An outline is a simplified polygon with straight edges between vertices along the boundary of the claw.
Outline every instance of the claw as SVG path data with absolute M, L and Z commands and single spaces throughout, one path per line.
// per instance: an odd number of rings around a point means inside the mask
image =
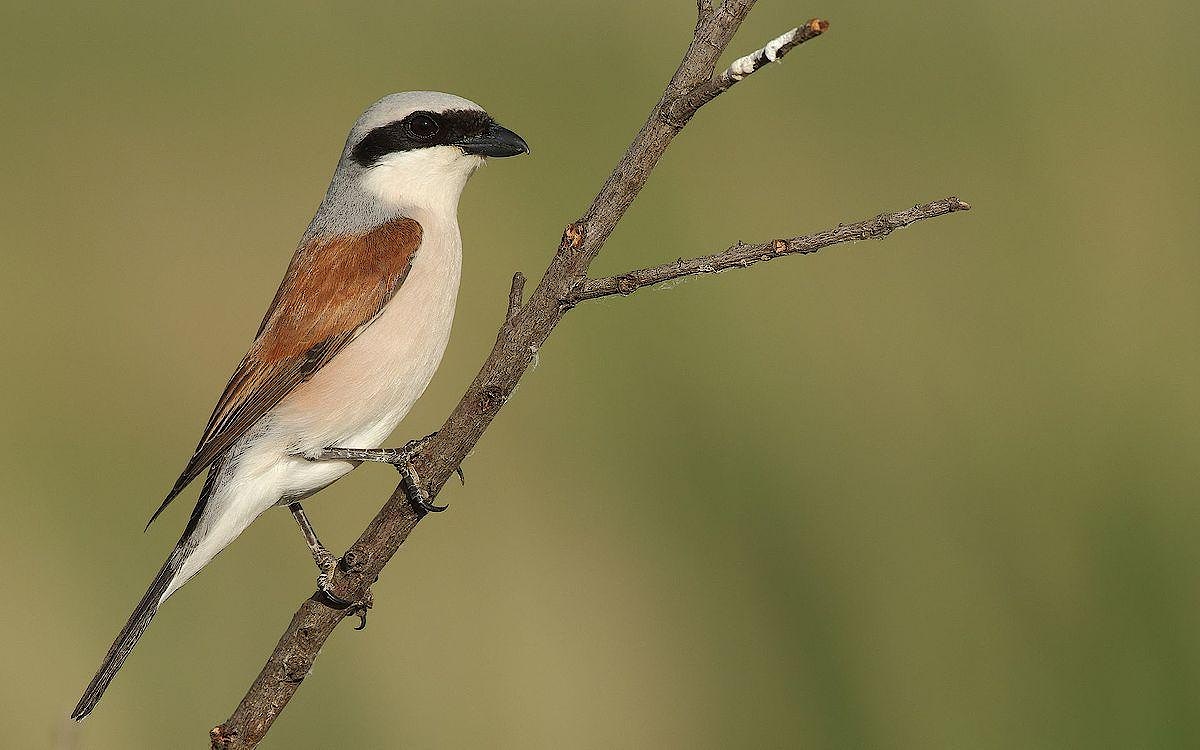
M 323 572 L 318 576 L 317 585 L 319 592 L 334 606 L 340 608 L 353 608 L 352 615 L 359 617 L 360 621 L 358 625 L 353 628 L 357 631 L 365 630 L 367 622 L 367 610 L 373 606 L 373 596 L 369 588 L 362 601 L 350 601 L 339 596 L 333 592 L 330 580 L 333 568 L 329 568 L 329 572 Z
M 370 588 L 368 588 L 362 601 L 356 603 L 356 607 L 353 614 L 360 618 L 360 623 L 354 629 L 357 631 L 365 630 L 367 623 L 367 612 L 373 605 L 373 594 Z
M 412 500 L 417 506 L 426 512 L 434 512 L 432 513 L 442 512 L 448 509 L 449 505 L 437 505 L 430 499 L 423 494 L 425 493 L 421 493 L 418 497 Z
M 465 476 L 462 467 L 458 466 L 455 471 L 459 478 L 462 486 L 465 486 Z
M 444 512 L 450 506 L 435 504 L 422 487 L 420 480 L 411 462 L 411 456 L 423 444 L 437 433 L 432 435 L 416 440 L 411 441 L 402 448 L 394 466 L 400 475 L 404 485 L 406 494 L 410 502 L 417 508 L 426 513 Z
M 409 466 L 402 468 L 398 466 L 397 468 L 402 478 L 407 498 L 416 508 L 426 513 L 433 513 L 442 512 L 448 509 L 448 505 L 439 505 L 435 504 L 424 489 L 419 485 L 419 480 Z
M 332 569 L 331 567 L 329 572 L 322 572 L 317 579 L 317 587 L 321 594 L 331 603 L 339 607 L 348 607 L 354 604 L 354 602 L 344 599 L 333 592 L 330 582 L 330 576 Z

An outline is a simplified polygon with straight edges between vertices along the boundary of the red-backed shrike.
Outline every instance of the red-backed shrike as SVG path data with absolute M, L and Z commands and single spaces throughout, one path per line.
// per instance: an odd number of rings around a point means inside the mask
M 488 157 L 507 157 L 529 152 L 524 139 L 499 125 L 474 102 L 436 91 L 391 94 L 368 108 L 352 128 L 325 197 L 302 239 L 253 343 L 226 386 L 190 461 L 151 521 L 196 477 L 209 471 L 183 535 L 114 642 L 72 714 L 76 720 L 88 716 L 161 605 L 265 511 L 276 505 L 290 506 L 300 522 L 319 565 L 327 568 L 334 561 L 317 540 L 297 503 L 348 473 L 363 460 L 386 460 L 405 468 L 396 451 L 370 451 L 384 442 L 427 387 L 442 358 L 451 330 L 461 269 L 461 242 L 456 209 L 466 181 Z M 418 490 L 415 501 L 436 510 Z

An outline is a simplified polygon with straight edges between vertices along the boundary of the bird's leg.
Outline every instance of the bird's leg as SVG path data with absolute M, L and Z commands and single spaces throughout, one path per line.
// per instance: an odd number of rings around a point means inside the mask
M 317 587 L 332 603 L 348 607 L 354 603 L 342 598 L 333 593 L 329 580 L 338 562 L 337 558 L 321 543 L 311 523 L 307 517 L 301 505 L 297 502 L 289 504 L 288 507 L 301 530 L 304 536 L 314 560 L 320 572 L 317 581 Z
M 337 561 L 334 555 L 327 550 L 319 539 L 311 523 L 307 517 L 302 507 L 298 502 L 288 504 L 288 508 L 291 512 L 305 538 L 318 569 L 323 573 L 328 572 L 336 565 Z
M 364 449 L 332 447 L 323 450 L 311 460 L 338 460 L 382 462 L 392 465 L 400 475 L 408 498 L 412 504 L 425 512 L 440 512 L 446 510 L 448 505 L 436 505 L 424 489 L 411 460 L 416 451 L 437 433 L 435 432 L 423 438 L 411 441 L 401 448 L 386 448 Z M 456 470 L 462 480 L 462 472 L 460 468 Z

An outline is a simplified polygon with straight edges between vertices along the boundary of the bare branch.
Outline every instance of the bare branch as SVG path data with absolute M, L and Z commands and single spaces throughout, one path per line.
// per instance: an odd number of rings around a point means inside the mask
M 745 268 L 757 263 L 795 254 L 810 254 L 828 246 L 851 241 L 883 238 L 896 229 L 922 220 L 971 209 L 968 204 L 954 197 L 917 206 L 905 211 L 881 214 L 874 218 L 812 234 L 753 245 L 739 243 L 720 253 L 685 260 L 681 258 L 673 263 L 631 271 L 623 274 L 587 280 L 574 290 L 568 300 L 569 304 L 618 294 L 626 296 L 643 287 L 693 275 L 718 273 L 730 269 Z
M 761 48 L 735 60 L 721 73 L 698 85 L 673 102 L 667 112 L 667 120 L 682 127 L 695 113 L 698 109 L 769 63 L 780 61 L 791 49 L 824 33 L 830 26 L 828 21 L 814 18 L 802 26 L 790 30 L 769 42 Z
M 829 27 L 829 21 L 814 18 L 802 27 L 794 28 L 769 42 L 761 48 L 736 60 L 713 80 L 723 92 L 770 62 L 778 62 L 794 47 L 827 31 Z
M 661 97 L 581 219 L 567 226 L 551 263 L 528 299 L 522 304 L 524 277 L 516 273 L 509 294 L 507 311 L 492 349 L 469 388 L 439 430 L 411 456 L 417 475 L 425 479 L 429 498 L 434 498 L 472 450 L 512 393 L 537 353 L 575 301 L 628 291 L 690 273 L 706 273 L 702 258 L 606 279 L 587 279 L 587 271 L 674 137 L 699 108 L 737 81 L 731 75 L 745 76 L 828 27 L 824 22 L 813 22 L 747 57 L 751 59 L 714 77 L 715 65 L 756 0 L 725 0 L 715 10 L 707 0 L 697 0 L 698 17 L 691 44 Z M 307 675 L 323 644 L 353 607 L 339 608 L 317 593 L 302 603 L 263 668 L 229 719 L 210 732 L 211 747 L 226 750 L 256 748 Z M 409 500 L 400 484 L 340 561 L 328 582 L 334 596 L 345 601 L 368 601 L 369 589 L 425 513 Z M 782 249 L 778 254 L 801 253 L 854 238 L 879 237 L 906 223 L 968 207 L 964 202 L 948 200 L 812 236 L 777 241 L 767 246 L 737 247 L 711 257 L 709 265 L 728 262 L 745 266 L 762 259 L 765 247 Z

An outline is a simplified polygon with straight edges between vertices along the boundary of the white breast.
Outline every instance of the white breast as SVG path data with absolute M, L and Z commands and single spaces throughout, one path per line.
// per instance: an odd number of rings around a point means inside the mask
M 461 269 L 461 239 L 454 219 L 441 225 L 423 225 L 422 242 L 406 280 L 378 317 L 314 376 L 291 393 L 271 414 L 272 431 L 288 438 L 292 452 L 310 453 L 329 446 L 378 447 L 384 442 L 428 386 L 441 360 L 451 332 Z
M 280 502 L 317 491 L 355 468 L 352 462 L 330 461 L 310 462 L 296 455 L 312 455 L 329 446 L 368 448 L 381 446 L 426 389 L 439 365 L 450 335 L 462 265 L 457 205 L 464 184 L 483 159 L 465 156 L 459 148 L 437 147 L 390 154 L 363 176 L 361 189 L 395 214 L 411 217 L 422 226 L 422 241 L 405 281 L 377 318 L 308 381 L 295 389 L 263 419 L 264 438 L 242 457 L 245 475 L 258 474 Z

